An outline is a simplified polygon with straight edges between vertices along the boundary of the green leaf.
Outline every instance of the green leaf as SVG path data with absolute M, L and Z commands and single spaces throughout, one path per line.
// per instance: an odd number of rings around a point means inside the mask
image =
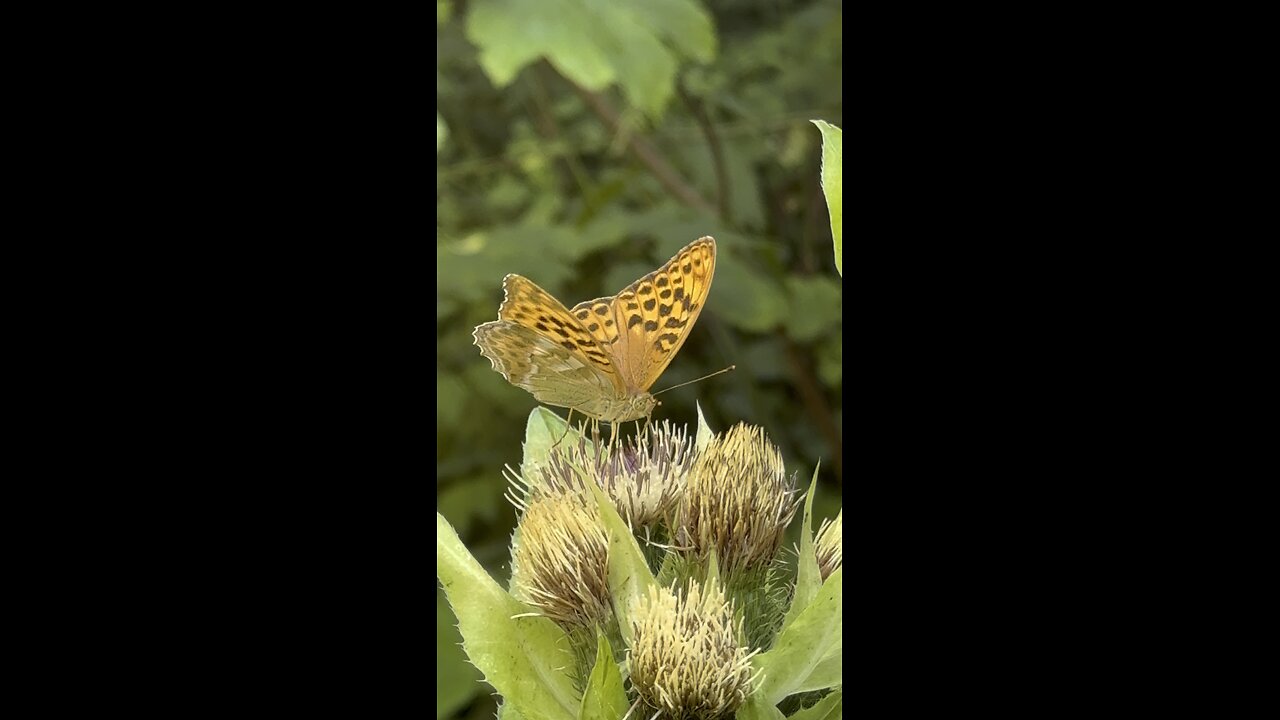
M 458 709 L 468 704 L 477 695 L 487 690 L 481 683 L 481 675 L 469 662 L 461 646 L 462 639 L 458 632 L 455 619 L 443 594 L 437 593 L 436 711 L 438 720 L 449 717 Z
M 829 210 L 835 255 L 835 263 L 838 271 L 842 276 L 842 129 L 820 120 L 812 120 L 813 124 L 819 128 L 823 138 L 822 165 L 821 172 L 822 184 Z
M 826 276 L 788 276 L 785 281 L 789 293 L 792 310 L 786 328 L 788 335 L 796 340 L 804 342 L 821 337 L 840 324 L 842 307 L 841 289 L 835 281 Z
M 601 519 L 609 534 L 609 560 L 608 579 L 614 612 L 624 639 L 629 647 L 632 636 L 630 613 L 635 603 L 648 592 L 648 588 L 657 583 L 631 530 L 622 519 L 610 500 L 593 480 L 588 486 L 596 500 Z
M 437 574 L 457 618 L 465 649 L 472 663 L 484 673 L 485 679 L 509 702 L 519 706 L 527 720 L 570 720 L 578 715 L 579 699 L 570 676 L 561 670 L 567 661 L 562 645 L 567 643 L 564 632 L 546 617 L 513 617 L 531 613 L 532 609 L 517 600 L 501 588 L 477 562 L 442 515 L 437 513 Z
M 714 311 L 718 317 L 739 328 L 751 332 L 766 332 L 778 327 L 789 314 L 786 294 L 776 279 L 738 260 L 727 252 L 722 252 L 717 258 L 716 276 L 712 290 Z
M 817 562 L 812 529 L 812 510 L 816 489 L 816 484 L 820 463 L 815 468 L 805 502 L 802 527 L 800 533 L 800 547 L 798 559 L 797 577 L 791 605 L 784 619 L 783 628 L 788 627 L 806 609 L 818 592 L 822 584 L 820 571 Z
M 840 646 L 836 646 L 828 656 L 822 659 L 806 679 L 796 688 L 795 692 L 804 692 L 823 689 L 842 685 L 842 654 Z
M 735 714 L 736 720 L 781 720 L 785 715 L 773 704 L 767 703 L 758 696 L 752 696 Z
M 841 691 L 834 691 L 814 706 L 791 715 L 790 720 L 840 720 L 842 716 L 842 695 Z
M 841 638 L 842 628 L 842 582 L 843 568 L 835 571 L 826 581 L 815 598 L 795 620 L 780 633 L 772 649 L 752 659 L 753 668 L 762 673 L 762 682 L 756 694 L 765 702 L 773 705 L 804 687 L 809 677 Z
M 710 429 L 701 410 L 700 406 L 695 399 L 695 405 L 697 410 L 698 420 L 695 442 L 695 448 L 697 452 L 703 452 L 713 437 L 713 433 Z
M 526 426 L 522 469 L 526 472 L 546 460 L 552 447 L 558 443 L 576 443 L 581 437 L 577 430 L 569 427 L 565 420 L 547 408 L 540 406 L 530 412 Z
M 630 103 L 654 119 L 660 115 L 674 93 L 674 83 L 681 56 L 707 62 L 715 55 L 715 35 L 709 14 L 692 0 L 620 0 L 604 3 L 587 0 L 475 0 L 470 4 L 465 34 L 480 50 L 479 63 L 495 85 L 502 87 L 513 81 L 522 68 L 544 57 L 563 75 L 581 87 L 597 91 L 617 82 Z
M 499 707 L 497 714 L 497 720 L 524 720 L 524 716 L 512 705 L 505 703 Z
M 629 707 L 623 685 L 623 681 L 609 643 L 603 633 L 597 632 L 597 657 L 584 694 L 579 720 L 614 720 L 623 716 Z

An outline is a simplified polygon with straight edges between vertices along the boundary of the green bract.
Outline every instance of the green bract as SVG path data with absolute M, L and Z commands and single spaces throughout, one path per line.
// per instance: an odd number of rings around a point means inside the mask
M 785 718 L 778 705 L 792 695 L 805 694 L 782 704 L 803 720 L 827 720 L 840 717 L 842 673 L 842 569 L 821 583 L 811 526 L 817 473 L 815 469 L 805 506 L 796 578 L 793 587 L 768 587 L 787 578 L 780 556 L 768 567 L 735 578 L 732 568 L 722 569 L 716 553 L 699 554 L 673 544 L 638 538 L 619 514 L 612 499 L 591 478 L 580 494 L 549 496 L 529 502 L 575 498 L 599 509 L 599 531 L 608 537 L 608 589 L 612 607 L 594 628 L 555 623 L 496 583 L 463 546 L 451 525 L 437 513 L 437 574 L 457 618 L 466 655 L 503 698 L 499 716 L 505 720 L 615 720 L 630 711 L 639 719 L 656 712 L 647 702 L 662 703 L 666 718 L 693 720 L 701 716 L 684 702 L 711 702 L 697 707 L 736 708 L 737 719 Z M 568 456 L 564 442 L 589 442 L 552 413 L 539 407 L 528 417 L 522 467 L 527 469 Z M 557 516 L 540 519 L 512 543 L 541 541 L 566 553 L 565 572 L 578 571 L 569 559 L 580 545 L 572 542 L 592 513 L 565 519 L 565 535 L 557 534 Z M 640 648 L 645 654 L 642 695 L 631 685 L 631 645 L 640 626 L 650 628 Z M 534 600 L 542 607 L 557 607 L 542 600 L 574 598 L 572 585 L 566 595 L 548 595 L 564 584 L 540 583 Z M 698 444 L 704 449 L 727 436 L 713 434 L 699 413 Z M 737 686 L 725 695 L 719 680 L 705 685 L 701 673 L 720 671 Z M 619 444 L 593 445 L 595 453 L 618 452 Z M 669 539 L 675 536 L 670 527 L 644 528 Z M 685 654 L 666 665 L 664 649 Z M 748 452 L 744 472 L 758 472 Z M 737 455 L 731 452 L 715 462 L 735 463 Z M 557 563 L 542 564 L 540 572 L 556 572 Z M 663 567 L 661 585 L 654 577 L 653 566 Z M 673 683 L 674 695 L 664 695 L 663 682 Z M 778 595 L 778 603 L 761 603 L 761 597 Z M 687 608 L 680 599 L 686 591 L 692 593 Z M 744 628 L 744 618 L 754 618 L 755 628 Z M 706 645 L 700 637 L 720 638 Z M 666 599 L 661 611 L 652 603 Z M 733 479 L 732 468 L 721 476 Z M 666 522 L 677 522 L 675 512 Z

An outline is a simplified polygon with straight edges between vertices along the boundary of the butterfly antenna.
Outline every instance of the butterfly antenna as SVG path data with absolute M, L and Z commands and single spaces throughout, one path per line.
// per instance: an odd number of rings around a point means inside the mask
M 736 365 L 732 365 L 728 367 L 699 378 L 675 385 L 652 394 L 655 396 L 677 388 L 692 384 L 736 369 Z

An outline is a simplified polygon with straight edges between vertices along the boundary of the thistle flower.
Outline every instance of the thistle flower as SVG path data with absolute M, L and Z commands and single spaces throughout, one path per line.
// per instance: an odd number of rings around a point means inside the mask
M 608 585 L 608 534 L 599 519 L 596 509 L 582 498 L 571 495 L 553 495 L 535 498 L 526 508 L 518 526 L 519 538 L 513 552 L 513 575 L 517 591 L 523 600 L 540 609 L 546 616 L 566 628 L 591 626 L 604 621 L 610 612 Z
M 834 520 L 826 520 L 820 528 L 815 542 L 817 559 L 822 579 L 825 581 L 829 575 L 842 566 L 842 509 Z
M 690 473 L 678 514 L 677 543 L 704 556 L 714 549 L 722 569 L 728 572 L 767 566 L 775 556 L 797 507 L 794 475 L 788 479 L 780 453 L 759 428 L 740 423 L 725 433 L 716 436 L 698 456 Z
M 665 421 L 610 449 L 593 447 L 583 438 L 551 450 L 545 463 L 538 465 L 528 479 L 512 474 L 508 475 L 516 492 L 512 494 L 512 501 L 520 507 L 531 498 L 540 494 L 578 494 L 586 496 L 585 475 L 593 476 L 631 528 L 651 527 L 666 517 L 675 505 L 695 456 L 694 443 L 686 431 Z
M 749 660 L 754 655 L 739 644 L 741 621 L 735 632 L 733 609 L 714 579 L 704 587 L 693 579 L 683 595 L 671 589 L 651 586 L 647 595 L 635 604 L 632 615 L 633 639 L 630 650 L 629 667 L 631 681 L 639 696 L 648 706 L 659 710 L 665 718 L 676 720 L 691 718 L 717 718 L 729 715 L 744 701 L 751 689 L 753 680 Z

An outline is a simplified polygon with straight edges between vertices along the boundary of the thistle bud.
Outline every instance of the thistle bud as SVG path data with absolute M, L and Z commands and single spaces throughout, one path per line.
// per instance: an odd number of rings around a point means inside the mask
M 818 565 L 821 572 L 821 577 L 825 581 L 829 575 L 842 566 L 842 509 L 834 520 L 825 520 L 818 532 L 815 544 Z
M 675 505 L 695 456 L 694 444 L 687 432 L 664 421 L 612 448 L 595 448 L 583 438 L 550 451 L 546 462 L 536 467 L 529 479 L 510 474 L 513 486 L 512 500 L 520 507 L 536 494 L 577 494 L 586 496 L 585 476 L 592 476 L 610 498 L 622 517 L 631 528 L 652 527 L 668 516 Z
M 728 572 L 765 567 L 773 560 L 797 507 L 794 475 L 788 479 L 779 450 L 769 442 L 760 428 L 739 424 L 725 433 L 716 436 L 698 456 L 690 473 L 678 517 L 677 542 L 703 556 L 715 550 L 722 569 Z
M 525 602 L 540 609 L 544 615 L 566 628 L 593 626 L 606 620 L 610 611 L 608 584 L 608 538 L 596 510 L 580 497 L 572 495 L 549 495 L 532 499 L 521 518 L 518 529 L 518 541 L 513 552 L 513 571 L 517 593 Z
M 636 603 L 632 613 L 633 637 L 629 659 L 630 679 L 641 699 L 650 707 L 661 711 L 662 717 L 676 719 L 726 717 L 740 706 L 750 692 L 753 680 L 749 660 L 752 655 L 739 642 L 741 622 L 735 632 L 733 609 L 714 579 L 704 587 L 693 579 L 683 595 L 671 589 L 651 586 L 647 596 Z

